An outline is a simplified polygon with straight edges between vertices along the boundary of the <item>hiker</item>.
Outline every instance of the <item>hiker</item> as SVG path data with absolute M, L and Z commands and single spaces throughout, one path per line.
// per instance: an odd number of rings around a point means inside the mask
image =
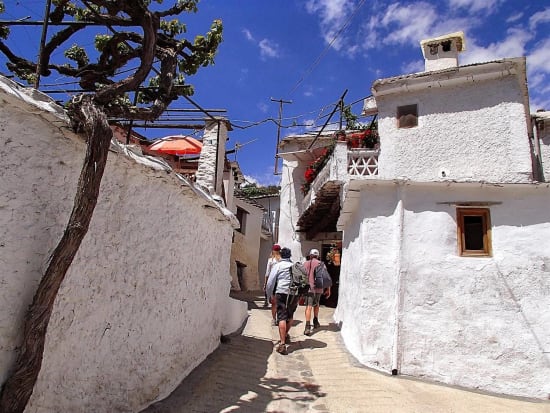
M 281 248 L 279 244 L 273 244 L 272 251 L 267 263 L 265 275 L 264 280 L 264 287 L 263 285 L 265 299 L 264 303 L 264 307 L 268 307 L 267 306 L 268 299 L 271 304 L 271 308 L 272 318 L 273 325 L 277 325 L 276 320 L 276 304 L 275 297 L 268 296 L 266 289 L 267 284 L 268 280 L 271 270 L 275 264 L 279 262 L 281 258 L 280 252 Z
M 291 275 L 290 270 L 293 264 L 290 259 L 291 255 L 290 249 L 286 248 L 282 248 L 280 252 L 281 260 L 273 266 L 268 279 L 266 290 L 268 296 L 275 296 L 276 300 L 276 313 L 280 339 L 279 343 L 276 347 L 276 351 L 283 355 L 287 354 L 286 344 L 289 342 L 289 331 L 292 326 L 294 313 L 298 303 L 298 296 L 289 295 L 289 289 L 291 281 Z
M 303 264 L 308 273 L 310 289 L 305 298 L 305 318 L 306 322 L 304 331 L 304 335 L 309 336 L 313 335 L 314 329 L 320 328 L 320 324 L 318 318 L 321 295 L 324 293 L 327 298 L 330 297 L 330 288 L 323 290 L 323 288 L 314 288 L 314 275 L 315 269 L 322 263 L 319 259 L 319 251 L 316 249 L 311 249 L 309 256 L 310 259 Z M 311 323 L 312 308 L 314 313 L 313 326 Z

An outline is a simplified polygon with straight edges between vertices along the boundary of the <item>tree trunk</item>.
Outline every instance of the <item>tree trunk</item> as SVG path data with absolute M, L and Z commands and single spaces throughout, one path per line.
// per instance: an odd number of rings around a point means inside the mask
M 106 163 L 112 132 L 108 124 L 106 114 L 94 103 L 92 95 L 85 95 L 74 107 L 71 118 L 82 124 L 88 138 L 86 155 L 79 180 L 72 212 L 63 235 L 52 255 L 49 264 L 34 296 L 25 318 L 22 346 L 12 373 L 3 386 L 0 398 L 0 413 L 23 413 L 34 388 L 42 363 L 45 339 L 48 325 L 57 293 L 88 229 L 99 194 L 100 186 Z

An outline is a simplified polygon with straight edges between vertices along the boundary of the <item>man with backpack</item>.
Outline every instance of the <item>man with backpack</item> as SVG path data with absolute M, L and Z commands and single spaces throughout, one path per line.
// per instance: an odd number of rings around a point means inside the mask
M 305 312 L 305 317 L 306 323 L 304 333 L 307 336 L 311 336 L 316 328 L 320 328 L 320 324 L 318 320 L 319 308 L 321 295 L 324 293 L 327 299 L 330 297 L 330 282 L 326 279 L 328 272 L 324 263 L 319 258 L 319 251 L 316 249 L 312 249 L 309 254 L 310 259 L 303 264 L 308 274 L 310 287 L 309 291 L 305 297 L 305 303 L 306 307 Z M 312 308 L 314 313 L 313 324 L 311 326 L 311 318 Z M 325 281 L 323 284 L 323 276 L 324 275 Z
M 293 316 L 298 304 L 299 296 L 291 294 L 292 275 L 291 271 L 293 264 L 290 259 L 291 255 L 290 249 L 286 248 L 280 249 L 281 260 L 272 267 L 266 287 L 266 293 L 268 297 L 275 296 L 276 302 L 276 314 L 280 340 L 276 348 L 277 352 L 283 355 L 287 354 L 286 346 L 289 340 L 289 331 L 293 322 Z

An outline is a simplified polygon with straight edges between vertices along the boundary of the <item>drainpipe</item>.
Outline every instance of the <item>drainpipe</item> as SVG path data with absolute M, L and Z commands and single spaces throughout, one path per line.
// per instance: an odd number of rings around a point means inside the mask
M 221 127 L 220 123 L 221 123 L 219 119 L 217 121 L 216 142 L 216 159 L 214 175 L 214 192 L 219 195 L 221 195 L 222 190 L 218 192 L 219 188 L 218 187 L 219 162 L 220 144 L 220 127 Z
M 397 198 L 398 202 L 396 210 L 397 216 L 397 227 L 395 239 L 396 243 L 396 263 L 397 263 L 395 272 L 396 282 L 394 299 L 395 307 L 394 320 L 393 343 L 392 360 L 391 371 L 392 375 L 398 375 L 400 368 L 400 357 L 401 355 L 399 341 L 400 321 L 403 304 L 403 277 L 402 260 L 403 238 L 404 207 L 403 202 L 402 185 L 398 183 L 397 190 Z
M 537 162 L 537 181 L 544 181 L 544 176 L 542 160 L 540 145 L 540 140 L 539 142 L 541 131 L 543 128 L 543 121 L 535 118 L 534 121 L 535 126 L 534 131 L 534 149 Z

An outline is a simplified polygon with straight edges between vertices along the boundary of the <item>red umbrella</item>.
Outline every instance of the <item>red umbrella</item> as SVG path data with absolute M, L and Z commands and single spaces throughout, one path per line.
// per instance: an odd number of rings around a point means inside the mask
M 162 138 L 156 141 L 148 147 L 149 150 L 161 153 L 177 155 L 196 154 L 200 154 L 202 149 L 202 142 L 190 136 L 178 135 Z

